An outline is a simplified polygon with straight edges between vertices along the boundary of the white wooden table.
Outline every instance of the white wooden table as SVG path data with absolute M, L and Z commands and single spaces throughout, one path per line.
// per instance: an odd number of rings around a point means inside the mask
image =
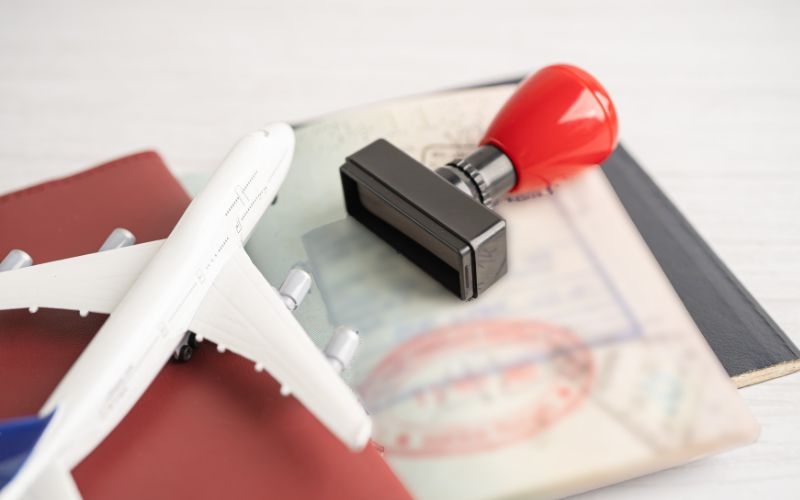
M 791 0 L 751 2 L 673 0 L 662 5 L 628 2 L 443 1 L 368 2 L 252 1 L 195 1 L 77 2 L 5 0 L 0 5 L 0 192 L 5 192 L 142 149 L 156 148 L 178 174 L 213 168 L 239 135 L 272 120 L 300 120 L 333 110 L 382 99 L 516 75 L 551 62 L 571 62 L 586 67 L 605 83 L 617 103 L 623 141 L 796 343 L 800 343 L 800 19 L 800 3 Z M 643 498 L 797 498 L 800 493 L 800 375 L 793 375 L 740 391 L 764 428 L 758 444 L 592 493 L 586 497 Z

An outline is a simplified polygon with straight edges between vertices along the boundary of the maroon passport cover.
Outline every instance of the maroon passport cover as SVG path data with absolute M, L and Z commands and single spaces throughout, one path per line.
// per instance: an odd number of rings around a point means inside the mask
M 252 363 L 232 353 L 218 354 L 212 345 L 201 344 L 191 361 L 185 364 L 168 363 L 130 413 L 100 446 L 72 471 L 80 490 L 86 499 L 225 498 L 408 498 L 407 493 L 373 446 L 353 455 L 294 399 L 280 397 L 278 383 L 269 376 L 254 371 Z M 142 242 L 166 237 L 191 200 L 154 151 L 129 156 L 63 179 L 45 183 L 0 197 L 0 258 L 13 248 L 24 249 L 39 263 L 95 252 L 114 227 L 126 227 Z M 76 311 L 41 309 L 34 315 L 25 310 L 0 311 L 0 419 L 36 413 L 107 317 L 96 313 L 82 319 Z

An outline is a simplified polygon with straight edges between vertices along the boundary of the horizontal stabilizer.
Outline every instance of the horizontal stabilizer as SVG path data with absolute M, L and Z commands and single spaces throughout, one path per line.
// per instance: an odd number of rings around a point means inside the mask
M 33 416 L 0 421 L 0 490 L 8 484 L 22 467 L 54 415 L 55 411 L 43 417 Z

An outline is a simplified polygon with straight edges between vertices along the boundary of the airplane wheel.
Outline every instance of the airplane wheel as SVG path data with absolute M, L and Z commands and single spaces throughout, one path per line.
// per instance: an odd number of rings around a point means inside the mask
M 179 350 L 177 357 L 174 359 L 179 362 L 188 362 L 191 358 L 193 354 L 193 348 L 189 345 L 183 345 Z
M 196 338 L 196 336 L 194 333 L 190 333 L 188 338 L 187 341 L 188 345 L 193 349 L 196 349 L 199 343 Z

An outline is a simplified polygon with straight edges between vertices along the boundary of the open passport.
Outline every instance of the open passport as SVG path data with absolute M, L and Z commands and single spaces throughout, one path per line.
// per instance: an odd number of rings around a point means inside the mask
M 561 497 L 670 467 L 755 440 L 759 428 L 737 395 L 735 387 L 706 342 L 599 168 L 538 194 L 508 198 L 495 208 L 508 222 L 508 274 L 477 300 L 463 303 L 345 213 L 338 169 L 348 155 L 376 139 L 383 137 L 432 168 L 469 153 L 514 86 L 501 85 L 400 100 L 337 114 L 298 127 L 295 160 L 276 204 L 255 231 L 247 250 L 268 279 L 277 283 L 290 265 L 305 266 L 315 276 L 315 285 L 297 317 L 320 346 L 334 326 L 345 323 L 358 329 L 363 342 L 347 377 L 375 421 L 373 440 L 383 449 L 384 458 L 413 495 L 422 498 Z

